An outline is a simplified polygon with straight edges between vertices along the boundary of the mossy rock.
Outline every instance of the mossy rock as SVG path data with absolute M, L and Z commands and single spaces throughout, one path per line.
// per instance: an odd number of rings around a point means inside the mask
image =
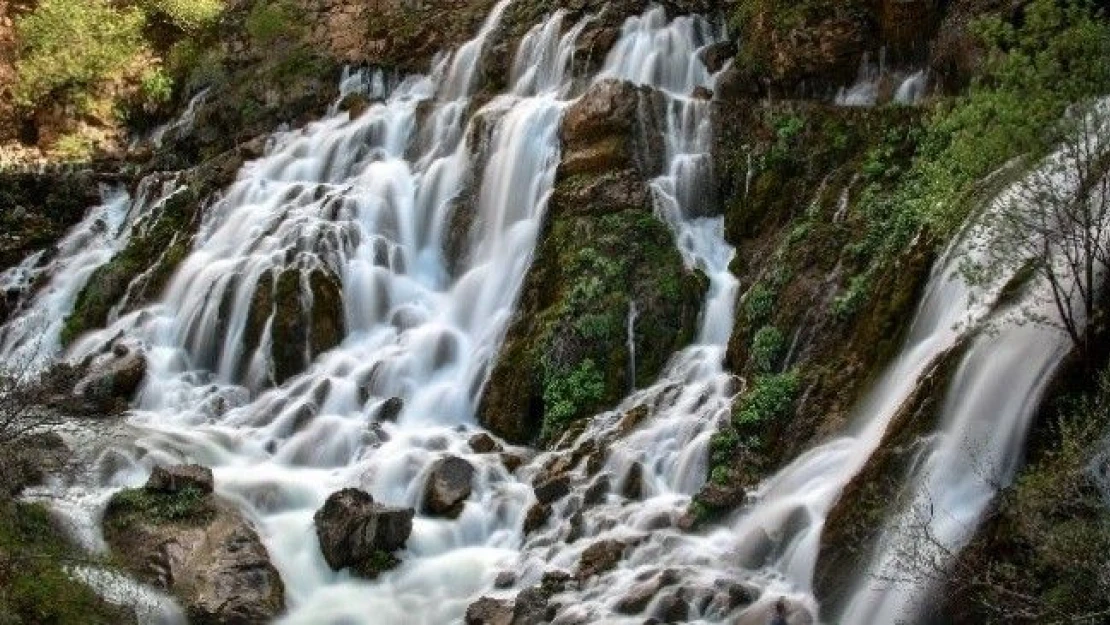
M 570 424 L 614 404 L 628 392 L 632 380 L 645 385 L 657 376 L 670 355 L 693 340 L 701 301 L 707 286 L 704 276 L 685 268 L 668 228 L 649 211 L 628 209 L 601 215 L 559 215 L 551 221 L 525 285 L 520 310 L 512 322 L 483 399 L 480 411 L 483 421 L 502 437 L 519 442 L 552 441 Z M 633 302 L 637 310 L 634 335 L 636 364 L 633 372 L 627 345 L 627 315 Z
M 301 270 L 292 268 L 279 272 L 271 297 L 264 292 L 273 279 L 268 276 L 260 281 L 252 302 L 248 332 L 248 342 L 257 342 L 259 321 L 264 321 L 263 308 L 267 302 L 272 302 L 272 340 L 271 353 L 274 383 L 280 384 L 304 370 L 314 357 L 335 346 L 343 339 L 344 319 L 342 292 L 338 279 L 327 269 L 313 269 L 304 274 Z

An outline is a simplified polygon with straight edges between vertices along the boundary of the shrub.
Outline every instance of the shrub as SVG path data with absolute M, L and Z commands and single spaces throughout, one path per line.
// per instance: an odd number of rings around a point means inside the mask
M 142 12 L 135 8 L 118 8 L 104 0 L 43 0 L 34 10 L 16 20 L 15 29 L 19 44 L 19 58 L 16 64 L 15 96 L 20 105 L 29 107 L 48 97 L 60 97 L 69 102 L 79 102 L 100 84 L 130 73 L 147 50 L 142 34 L 144 19 Z
M 570 372 L 560 371 L 558 367 L 545 363 L 545 381 L 543 394 L 544 408 L 544 422 L 542 438 L 550 439 L 557 435 L 573 417 L 600 401 L 605 392 L 604 375 L 592 359 L 587 358 L 579 362 Z
M 773 312 L 776 296 L 774 292 L 769 286 L 762 282 L 752 286 L 745 298 L 744 308 L 747 318 L 748 324 L 757 325 L 766 322 L 771 316 Z
M 246 30 L 255 43 L 261 46 L 270 46 L 286 40 L 293 41 L 299 39 L 300 31 L 300 25 L 297 8 L 288 0 L 280 0 L 276 2 L 257 2 L 246 17 Z
M 178 28 L 186 32 L 198 30 L 215 22 L 225 10 L 224 0 L 148 0 L 148 11 L 152 16 L 164 19 Z
M 736 403 L 733 414 L 733 424 L 742 431 L 760 427 L 768 423 L 780 420 L 788 416 L 792 410 L 800 388 L 800 382 L 796 370 L 774 375 L 764 375 L 757 378 L 752 387 Z
M 753 337 L 750 353 L 750 359 L 754 369 L 760 373 L 770 373 L 777 367 L 785 346 L 785 338 L 782 332 L 776 327 L 772 325 L 767 325 L 759 329 Z

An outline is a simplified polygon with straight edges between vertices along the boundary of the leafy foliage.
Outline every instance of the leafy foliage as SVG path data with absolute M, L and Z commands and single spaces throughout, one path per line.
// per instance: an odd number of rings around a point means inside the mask
M 196 31 L 215 22 L 221 15 L 225 8 L 224 0 L 147 0 L 147 11 L 151 16 L 164 19 L 184 31 Z
M 761 373 L 770 373 L 777 367 L 780 360 L 783 356 L 785 345 L 785 338 L 781 330 L 774 326 L 768 325 L 759 329 L 753 337 L 750 355 L 751 361 L 755 370 Z
M 207 523 L 215 514 L 215 509 L 210 497 L 198 489 L 188 488 L 172 493 L 151 492 L 143 488 L 123 489 L 113 496 L 109 506 L 112 511 L 111 517 L 113 523 L 123 526 L 137 520 L 159 523 Z
M 133 72 L 147 50 L 142 33 L 145 16 L 136 8 L 120 8 L 104 0 L 43 0 L 35 10 L 18 18 L 15 27 L 20 44 L 15 95 L 21 105 L 30 106 L 50 96 L 61 97 L 80 103 L 97 84 Z
M 775 375 L 764 375 L 757 378 L 753 385 L 735 405 L 732 420 L 735 427 L 742 432 L 749 431 L 753 428 L 788 417 L 791 412 L 800 389 L 800 380 L 796 371 L 789 371 Z
M 595 406 L 605 394 L 605 382 L 601 371 L 591 358 L 581 360 L 571 371 L 563 371 L 549 362 L 545 362 L 544 387 L 543 399 L 544 403 L 544 432 L 541 436 L 546 439 L 561 430 L 562 426 L 585 410 Z

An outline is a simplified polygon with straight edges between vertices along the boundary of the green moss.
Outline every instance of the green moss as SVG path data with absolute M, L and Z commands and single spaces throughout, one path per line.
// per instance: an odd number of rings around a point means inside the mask
M 134 524 L 149 523 L 159 524 L 172 523 L 180 523 L 190 525 L 203 525 L 208 523 L 215 517 L 216 511 L 212 497 L 198 489 L 186 488 L 174 493 L 152 492 L 142 488 L 121 490 L 113 496 L 108 505 L 105 518 L 114 529 L 124 530 Z
M 61 533 L 44 504 L 7 501 L 0 501 L 0 618 L 8 622 L 60 625 L 97 624 L 115 625 L 135 622 L 134 615 L 101 599 L 92 589 L 73 578 L 65 569 L 69 566 L 94 560 L 72 547 Z
M 132 235 L 127 246 L 94 272 L 78 296 L 72 311 L 65 321 L 61 336 L 62 345 L 67 345 L 82 334 L 105 325 L 112 308 L 123 299 L 131 282 L 150 268 L 161 258 L 152 280 L 147 283 L 145 290 L 148 296 L 157 296 L 179 262 L 183 259 L 187 252 L 185 241 L 189 240 L 190 223 L 194 220 L 199 199 L 188 187 L 168 198 L 159 212 L 136 233 Z

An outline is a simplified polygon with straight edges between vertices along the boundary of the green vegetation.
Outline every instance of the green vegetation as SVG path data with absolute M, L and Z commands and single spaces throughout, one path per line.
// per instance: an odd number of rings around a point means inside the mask
M 214 518 L 216 511 L 212 498 L 198 489 L 188 488 L 172 493 L 153 492 L 142 488 L 122 489 L 111 498 L 106 516 L 110 523 L 119 528 L 125 528 L 135 522 L 206 524 Z
M 46 625 L 117 624 L 135 622 L 133 615 L 104 601 L 89 587 L 75 580 L 67 571 L 67 567 L 77 564 L 100 564 L 71 547 L 55 524 L 48 510 L 42 504 L 15 502 L 4 498 L 0 503 L 0 623 L 33 623 Z
M 217 21 L 224 11 L 225 7 L 224 0 L 146 0 L 144 7 L 151 19 L 161 19 L 186 32 L 196 31 L 213 24 Z
M 753 337 L 750 353 L 750 357 L 754 370 L 760 373 L 770 373 L 774 371 L 783 355 L 785 344 L 785 338 L 782 332 L 774 326 L 768 325 L 759 329 Z
M 790 415 L 800 389 L 800 381 L 797 371 L 793 370 L 781 374 L 760 376 L 733 407 L 732 423 L 741 434 L 756 434 L 765 429 L 769 423 L 780 421 Z
M 1032 163 L 1058 143 L 1068 127 L 1061 121 L 1068 106 L 1108 92 L 1110 83 L 1110 25 L 1095 14 L 1091 4 L 1082 0 L 1035 0 L 1026 7 L 1022 21 L 1015 26 L 994 15 L 977 20 L 972 27 L 986 51 L 981 69 L 966 94 L 938 102 L 920 127 L 892 128 L 866 159 L 861 172 L 867 182 L 856 208 L 864 222 L 864 232 L 850 249 L 866 268 L 849 282 L 849 290 L 837 299 L 834 312 L 843 318 L 850 317 L 868 296 L 868 287 L 877 271 L 889 267 L 923 230 L 940 242 L 949 239 L 977 206 L 975 192 L 992 173 L 1019 156 Z M 915 151 L 909 168 L 900 167 L 907 147 Z
M 1064 403 L 1057 422 L 1043 437 L 1052 443 L 1020 473 L 1014 485 L 1003 491 L 998 508 L 988 526 L 957 564 L 949 583 L 969 605 L 950 606 L 954 611 L 971 611 L 971 621 L 1029 623 L 1103 623 L 1110 612 L 1110 579 L 1106 575 L 1110 541 L 1110 511 L 1093 476 L 1094 455 L 1105 452 L 1106 435 L 1110 428 L 1110 372 L 1103 372 L 1095 389 Z
M 104 0 L 43 0 L 33 11 L 16 19 L 15 28 L 19 43 L 18 75 L 14 91 L 18 102 L 24 106 L 32 106 L 47 98 L 56 99 L 86 108 L 94 90 L 105 83 L 132 74 L 148 51 L 142 33 L 145 17 L 138 8 L 120 8 Z
M 276 2 L 260 2 L 254 5 L 246 19 L 246 30 L 250 37 L 260 46 L 269 46 L 283 42 L 295 41 L 299 36 L 302 24 L 298 19 L 298 10 L 290 0 L 280 0 Z

